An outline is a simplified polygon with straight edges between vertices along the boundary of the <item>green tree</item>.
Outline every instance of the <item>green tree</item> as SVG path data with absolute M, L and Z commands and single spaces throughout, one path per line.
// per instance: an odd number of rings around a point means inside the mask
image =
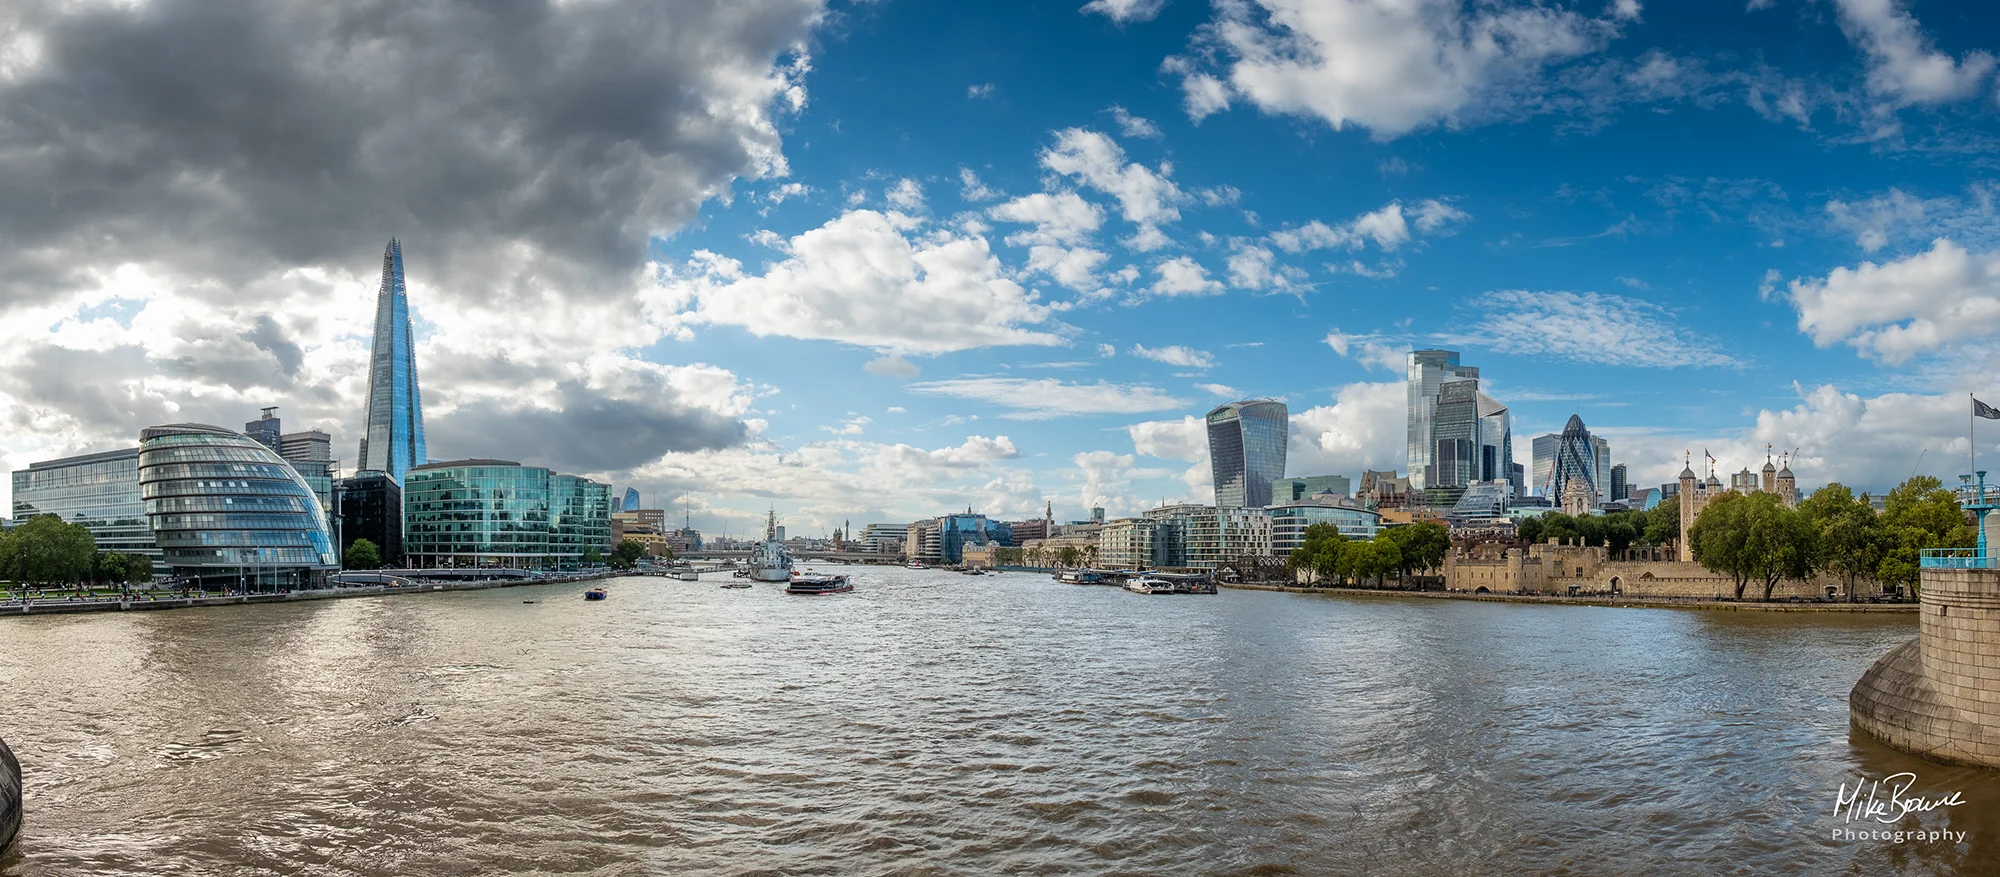
M 1775 494 L 1758 492 L 1745 495 L 1727 491 L 1706 505 L 1690 534 L 1697 561 L 1710 570 L 1732 577 L 1737 599 L 1742 599 L 1750 581 L 1763 585 L 1763 599 L 1769 600 L 1778 581 L 1809 578 L 1822 560 L 1819 536 L 1807 514 L 1783 505 Z
M 1966 520 L 1953 492 L 1944 489 L 1937 478 L 1917 475 L 1891 491 L 1885 499 L 1885 508 L 1879 519 L 1887 533 L 1880 541 L 1884 555 L 1877 569 L 1877 578 L 1886 585 L 1916 586 L 1919 581 L 1919 562 L 1922 551 L 1929 549 L 1973 547 L 1976 543 L 1976 533 Z
M 37 584 L 72 584 L 82 582 L 91 575 L 96 552 L 94 538 L 88 529 L 78 524 L 70 524 L 53 515 L 43 515 L 32 518 L 0 537 L 0 573 L 15 581 Z
M 152 581 L 154 574 L 154 566 L 151 557 L 143 554 L 133 554 L 127 556 L 125 583 L 146 583 Z
M 581 557 L 581 562 L 584 566 L 591 567 L 601 565 L 605 563 L 605 558 L 602 552 L 597 548 L 593 546 L 585 549 Z
M 1725 491 L 1708 502 L 1690 530 L 1689 539 L 1696 562 L 1715 573 L 1729 576 L 1733 582 L 1736 599 L 1741 600 L 1749 583 L 1755 576 L 1755 562 L 1748 547 L 1749 528 L 1745 518 L 1747 501 L 1744 495 L 1731 491 Z
M 129 556 L 121 552 L 109 551 L 95 553 L 92 563 L 92 570 L 89 577 L 92 582 L 113 583 L 121 583 L 126 581 Z
M 1640 526 L 1632 514 L 1621 514 L 1614 516 L 1608 516 L 1603 526 L 1603 545 L 1612 552 L 1621 552 L 1626 550 L 1641 538 Z
M 1400 550 L 1394 541 L 1378 538 L 1373 540 L 1355 543 L 1342 553 L 1341 564 L 1343 573 L 1362 581 L 1371 576 L 1375 577 L 1377 587 L 1382 587 L 1384 576 L 1403 567 L 1403 560 Z
M 1057 562 L 1061 566 L 1067 568 L 1077 568 L 1082 555 L 1080 550 L 1074 545 L 1064 545 L 1056 551 Z
M 1543 528 L 1543 541 L 1558 544 L 1581 544 L 1581 534 L 1575 518 L 1560 512 L 1550 512 L 1541 517 Z
M 364 538 L 358 538 L 347 547 L 344 556 L 344 568 L 352 570 L 371 570 L 380 568 L 383 563 L 378 546 L 371 540 Z
M 1449 530 L 1444 526 L 1433 522 L 1424 521 L 1385 530 L 1378 535 L 1378 540 L 1386 538 L 1388 543 L 1396 548 L 1398 575 L 1406 577 L 1413 571 L 1429 571 L 1441 568 L 1450 548 Z
M 616 545 L 608 562 L 611 567 L 622 570 L 629 570 L 635 567 L 639 559 L 645 557 L 647 553 L 647 549 L 644 543 L 631 539 L 623 539 Z
M 1676 543 L 1680 537 L 1680 504 L 1677 496 L 1663 500 L 1653 508 L 1644 512 L 1644 523 L 1642 527 L 1641 540 L 1644 545 L 1661 546 Z
M 1539 543 L 1543 534 L 1545 525 L 1540 515 L 1524 518 L 1517 526 L 1516 536 L 1522 541 L 1530 545 Z

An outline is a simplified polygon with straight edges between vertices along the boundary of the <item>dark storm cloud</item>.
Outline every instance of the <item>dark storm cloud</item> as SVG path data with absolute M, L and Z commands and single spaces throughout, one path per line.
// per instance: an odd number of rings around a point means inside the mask
M 427 422 L 428 455 L 435 461 L 471 457 L 502 457 L 574 473 L 603 473 L 634 468 L 670 452 L 709 450 L 742 443 L 747 428 L 741 422 L 705 409 L 686 405 L 670 390 L 632 400 L 609 397 L 578 382 L 560 383 L 552 398 L 563 402 L 562 410 L 510 405 L 492 400 L 477 402 Z
M 505 300 L 527 280 L 499 272 L 505 251 L 535 253 L 536 282 L 575 296 L 605 295 L 643 262 L 648 235 L 684 224 L 707 195 L 767 166 L 779 145 L 764 111 L 781 89 L 768 85 L 773 60 L 807 35 L 820 10 L 820 0 L 615 0 L 556 4 L 540 0 L 153 0 L 126 8 L 52 0 L 9 0 L 0 11 L 0 30 L 37 44 L 39 63 L 0 83 L 0 300 L 0 307 L 83 283 L 89 269 L 126 262 L 167 266 L 201 282 L 205 294 L 231 298 L 245 282 L 287 265 L 341 264 L 364 272 L 395 233 L 444 294 Z
M 304 351 L 287 336 L 283 328 L 269 314 L 260 314 L 256 319 L 251 330 L 241 333 L 241 337 L 259 349 L 271 354 L 276 361 L 283 375 L 287 377 L 295 376 L 303 362 Z

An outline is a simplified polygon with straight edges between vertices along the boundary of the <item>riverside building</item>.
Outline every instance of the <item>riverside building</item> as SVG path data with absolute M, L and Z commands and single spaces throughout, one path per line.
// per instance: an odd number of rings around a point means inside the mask
M 590 549 L 607 556 L 611 550 L 610 485 L 505 460 L 471 459 L 423 464 L 409 470 L 402 482 L 405 557 L 412 566 L 552 570 L 576 568 Z
M 325 512 L 311 488 L 290 464 L 260 441 L 225 428 L 202 424 L 177 424 L 143 429 L 137 462 L 138 484 L 145 512 L 164 564 L 177 577 L 253 590 L 314 587 L 338 566 L 334 542 Z
M 54 515 L 69 523 L 82 525 L 92 533 L 99 550 L 148 555 L 158 564 L 162 558 L 146 515 L 141 493 L 138 470 L 140 449 L 136 447 L 34 463 L 12 473 L 12 519 L 17 523 L 41 515 Z
M 1307 501 L 1276 505 L 1266 510 L 1270 516 L 1269 533 L 1269 555 L 1283 559 L 1304 543 L 1305 531 L 1315 524 L 1330 524 L 1350 540 L 1371 541 L 1380 530 L 1381 516 L 1378 512 L 1335 501 L 1329 497 L 1320 501 Z
M 339 535 L 343 553 L 359 539 L 367 539 L 376 545 L 384 564 L 399 565 L 403 554 L 402 486 L 385 472 L 367 471 L 339 481 L 338 498 Z

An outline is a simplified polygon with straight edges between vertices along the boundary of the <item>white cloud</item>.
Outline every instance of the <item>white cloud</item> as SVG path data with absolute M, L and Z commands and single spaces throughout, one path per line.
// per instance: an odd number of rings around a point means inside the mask
M 1287 466 L 1290 475 L 1344 474 L 1357 478 L 1363 469 L 1401 469 L 1406 465 L 1407 449 L 1406 423 L 1407 387 L 1402 381 L 1375 383 L 1355 383 L 1342 386 L 1334 395 L 1334 404 L 1292 413 Z
M 1230 105 L 1229 89 L 1220 79 L 1207 73 L 1195 72 L 1186 75 L 1183 79 L 1183 108 L 1191 120 L 1198 123 L 1208 116 L 1227 109 Z
M 896 185 L 885 192 L 885 198 L 891 205 L 906 211 L 920 211 L 926 206 L 921 187 L 916 181 L 904 177 Z
M 989 208 L 986 215 L 1002 221 L 1035 225 L 1033 232 L 1020 232 L 1009 236 L 1005 241 L 1011 246 L 1044 245 L 1073 246 L 1087 242 L 1103 222 L 1103 209 L 1072 192 L 1029 194 Z
M 786 200 L 807 195 L 812 191 L 811 187 L 802 183 L 794 182 L 788 182 L 780 185 L 766 193 L 766 199 L 774 204 L 781 204 Z
M 757 335 L 836 341 L 896 354 L 931 354 L 994 345 L 1059 345 L 1060 336 L 1028 327 L 1049 322 L 1049 309 L 1007 277 L 983 238 L 934 230 L 914 242 L 905 233 L 921 229 L 921 223 L 901 214 L 856 209 L 789 240 L 786 259 L 767 266 L 761 275 L 746 273 L 740 263 L 705 251 L 697 253 L 686 274 L 669 277 L 657 293 L 655 307 L 670 326 L 709 324 L 740 326 Z
M 1133 114 L 1120 105 L 1114 105 L 1109 109 L 1125 137 L 1158 139 L 1163 136 L 1161 130 L 1150 120 Z
M 1406 343 L 1395 342 L 1376 335 L 1357 336 L 1342 333 L 1336 328 L 1325 337 L 1324 342 L 1339 355 L 1352 358 L 1366 366 L 1400 373 L 1406 368 L 1410 346 Z
M 1511 291 L 1489 292 L 1478 299 L 1488 310 L 1477 318 L 1475 330 L 1438 335 L 1440 343 L 1480 347 L 1504 353 L 1555 358 L 1594 364 L 1666 368 L 1740 365 L 1736 359 L 1723 352 L 1719 343 L 1681 328 L 1673 312 L 1645 300 L 1599 293 Z
M 1233 398 L 1239 396 L 1239 391 L 1231 386 L 1215 383 L 1196 383 L 1196 388 L 1220 397 Z
M 1321 118 L 1337 130 L 1351 123 L 1366 127 L 1378 138 L 1393 138 L 1423 126 L 1456 120 L 1461 112 L 1503 99 L 1506 89 L 1532 91 L 1544 67 L 1598 51 L 1618 31 L 1614 20 L 1593 20 L 1564 9 L 1539 5 L 1464 4 L 1456 0 L 1257 0 L 1220 4 L 1213 35 L 1234 60 L 1227 68 L 1227 93 L 1192 74 L 1183 80 L 1189 116 L 1197 119 L 1226 105 L 1230 94 L 1247 99 L 1266 111 Z
M 984 185 L 974 171 L 966 167 L 960 167 L 959 174 L 962 185 L 961 196 L 964 200 L 975 202 L 994 200 L 1004 197 L 1004 193 Z
M 1179 256 L 1156 265 L 1154 269 L 1159 278 L 1147 289 L 1151 294 L 1166 296 L 1219 294 L 1223 291 L 1223 284 L 1211 279 L 1206 268 L 1187 256 Z
M 1116 350 L 1115 346 L 1107 343 L 1101 343 L 1097 345 L 1097 352 L 1100 358 L 1113 358 L 1116 354 Z
M 1237 249 L 1229 258 L 1227 264 L 1231 285 L 1240 289 L 1260 289 L 1283 280 L 1275 271 L 1275 256 L 1268 248 L 1245 245 Z
M 1945 103 L 1976 95 L 1995 65 L 1995 59 L 1984 51 L 1972 51 L 1956 61 L 1949 55 L 1934 50 L 1915 19 L 1898 0 L 1835 0 L 1842 29 L 1869 59 L 1868 90 L 1891 100 L 1896 105 Z
M 1045 274 L 1066 288 L 1085 293 L 1090 297 L 1112 294 L 1107 290 L 1100 290 L 1094 271 L 1109 257 L 1106 253 L 1085 247 L 1067 248 L 1055 246 L 1036 246 L 1031 248 L 1026 267 L 1027 272 Z
M 1058 132 L 1056 145 L 1043 151 L 1040 163 L 1050 171 L 1075 178 L 1087 186 L 1118 199 L 1124 219 L 1137 224 L 1157 224 L 1179 220 L 1178 205 L 1188 198 L 1167 176 L 1168 167 L 1164 165 L 1157 171 L 1135 162 L 1127 164 L 1124 150 L 1109 137 L 1099 132 L 1071 127 Z
M 1358 249 L 1370 243 L 1385 251 L 1393 251 L 1413 240 L 1413 224 L 1417 233 L 1433 234 L 1451 225 L 1469 220 L 1468 214 L 1439 200 L 1426 199 L 1407 212 L 1401 201 L 1395 201 L 1334 227 L 1315 220 L 1303 226 L 1273 232 L 1268 236 L 1271 242 L 1287 252 L 1296 253 L 1317 249 L 1335 248 Z
M 1972 253 L 1942 237 L 1928 251 L 1885 263 L 1864 262 L 1855 268 L 1836 268 L 1824 278 L 1794 279 L 1788 286 L 1789 297 L 1799 316 L 1798 327 L 1822 347 L 1842 340 L 1872 358 L 1894 365 L 1958 341 L 2000 333 L 2000 253 Z
M 973 99 L 989 97 L 995 92 L 995 84 L 990 82 L 967 86 L 967 95 L 968 99 Z
M 1615 0 L 1612 9 L 1613 17 L 1624 20 L 1636 20 L 1640 18 L 1642 7 L 1639 0 Z
M 1155 348 L 1148 348 L 1141 344 L 1134 344 L 1130 351 L 1134 356 L 1183 368 L 1208 369 L 1216 365 L 1212 354 L 1179 345 Z
M 1825 208 L 1829 222 L 1835 227 L 1853 235 L 1857 246 L 1869 253 L 1877 252 L 1889 244 L 1949 237 L 1970 245 L 2000 243 L 2000 231 L 1996 231 L 1996 195 L 2000 195 L 2000 188 L 1990 183 L 1969 186 L 1968 198 L 1949 196 L 1922 198 L 1893 187 L 1884 193 L 1857 200 L 1830 199 Z
M 1071 384 L 1052 378 L 1034 380 L 998 377 L 970 377 L 912 384 L 909 388 L 912 392 L 980 401 L 1015 410 L 1006 417 L 1014 419 L 1044 419 L 1068 415 L 1130 414 L 1184 407 L 1186 403 L 1154 387 L 1142 384 L 1132 385 L 1098 382 L 1094 384 Z
M 1165 0 L 1091 0 L 1079 8 L 1082 13 L 1103 15 L 1117 23 L 1152 20 L 1164 5 Z
M 864 371 L 874 374 L 888 376 L 913 377 L 920 373 L 921 369 L 900 355 L 890 355 L 866 362 L 863 366 Z

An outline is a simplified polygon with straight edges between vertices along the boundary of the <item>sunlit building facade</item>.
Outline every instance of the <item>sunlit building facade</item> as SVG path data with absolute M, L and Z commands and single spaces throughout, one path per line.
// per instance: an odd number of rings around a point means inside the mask
M 1252 400 L 1222 405 L 1211 411 L 1206 418 L 1216 505 L 1230 508 L 1260 508 L 1272 502 L 1272 482 L 1284 477 L 1289 429 L 1288 411 L 1284 403 L 1268 400 Z
M 612 549 L 609 485 L 504 460 L 470 459 L 417 465 L 408 472 L 402 482 L 405 557 L 410 565 L 420 567 L 501 568 L 538 570 L 570 569 L 581 565 L 587 551 L 608 555 Z
M 138 472 L 139 448 L 130 448 L 35 463 L 12 473 L 11 517 L 17 524 L 35 516 L 54 515 L 69 523 L 84 525 L 92 534 L 99 550 L 148 555 L 158 562 L 162 556 L 155 542 L 141 495 Z
M 176 577 L 258 591 L 316 586 L 337 566 L 337 554 L 327 515 L 310 486 L 278 453 L 248 435 L 201 423 L 150 427 L 142 431 L 137 468 L 141 499 L 163 562 Z
M 1438 395 L 1442 386 L 1449 381 L 1479 378 L 1479 368 L 1461 366 L 1459 352 L 1444 350 L 1419 350 L 1410 352 L 1406 393 L 1407 399 L 1407 446 L 1409 477 L 1413 491 L 1431 486 L 1425 479 L 1435 452 L 1434 416 Z
M 1372 540 L 1380 528 L 1380 513 L 1348 505 L 1302 502 L 1272 506 L 1268 510 L 1270 517 L 1270 555 L 1283 558 L 1304 544 L 1305 532 L 1309 527 L 1319 524 L 1331 524 L 1345 537 L 1356 540 Z

